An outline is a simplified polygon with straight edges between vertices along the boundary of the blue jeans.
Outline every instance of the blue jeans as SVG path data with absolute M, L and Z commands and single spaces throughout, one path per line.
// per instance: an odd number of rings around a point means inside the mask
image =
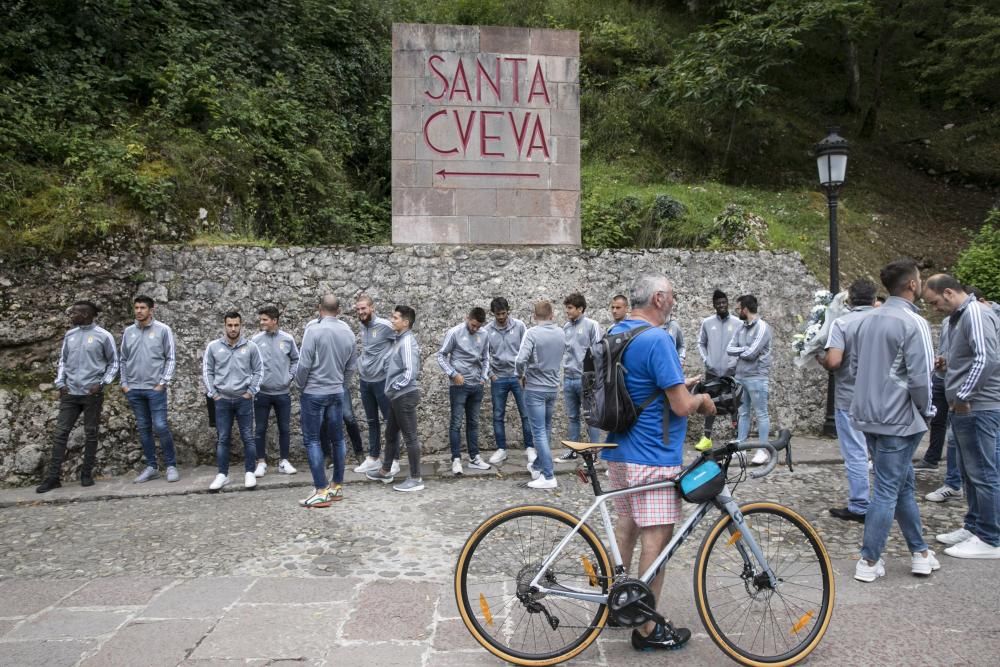
M 384 380 L 369 382 L 360 380 L 360 396 L 365 413 L 368 431 L 369 449 L 368 455 L 372 458 L 376 459 L 380 458 L 381 450 L 381 428 L 379 416 L 384 420 L 388 420 L 390 401 L 385 395 L 384 388 L 385 384 Z
M 334 466 L 333 477 L 333 484 L 340 484 L 343 480 L 345 460 L 346 455 L 343 428 L 343 394 L 327 394 L 323 395 L 302 393 L 300 399 L 301 429 L 315 489 L 321 489 L 327 486 L 325 467 L 325 457 L 321 442 L 320 430 L 324 425 L 332 441 L 331 456 Z
M 450 414 L 449 441 L 452 459 L 461 457 L 461 432 L 463 417 L 466 425 L 466 440 L 470 459 L 474 459 L 479 453 L 478 443 L 479 413 L 484 392 L 482 384 L 464 384 L 449 386 Z
M 279 451 L 280 459 L 288 459 L 290 447 L 290 432 L 291 398 L 289 393 L 272 395 L 259 393 L 254 397 L 254 409 L 256 452 L 257 460 L 266 460 L 266 435 L 271 409 L 275 412 L 279 438 Z
M 871 562 L 877 562 L 884 550 L 894 516 L 899 525 L 911 553 L 924 552 L 928 547 L 922 536 L 921 518 L 914 494 L 914 471 L 911 461 L 924 433 L 905 436 L 869 434 L 865 437 L 873 453 L 874 467 L 874 483 L 872 499 L 867 509 L 861 556 Z
M 760 442 L 769 443 L 769 429 L 770 425 L 768 408 L 769 384 L 768 379 L 742 379 L 737 381 L 744 387 L 743 398 L 738 411 L 738 430 L 737 439 L 744 442 L 749 436 L 751 421 L 750 412 L 752 408 L 756 415 Z
M 256 451 L 253 428 L 253 399 L 220 397 L 215 402 L 215 415 L 218 438 L 216 451 L 218 472 L 227 475 L 229 471 L 231 433 L 234 419 L 237 423 L 244 449 L 245 472 L 253 472 L 256 464 Z
M 582 412 L 582 377 L 563 378 L 563 394 L 568 425 L 568 440 L 573 441 L 580 441 Z M 588 425 L 587 429 L 589 441 L 593 443 L 601 442 L 601 430 Z
M 493 415 L 493 425 L 496 444 L 498 449 L 507 449 L 505 422 L 508 393 L 513 394 L 522 425 L 522 434 L 525 448 L 533 446 L 532 434 L 530 425 L 525 411 L 524 392 L 517 377 L 499 377 L 491 382 L 491 396 Z
M 990 546 L 1000 546 L 1000 471 L 998 467 L 1000 456 L 1000 410 L 984 410 L 962 415 L 952 413 L 950 418 L 952 431 L 956 442 L 968 506 L 964 527 Z
M 175 449 L 167 418 L 167 390 L 157 391 L 150 389 L 132 389 L 124 394 L 135 416 L 137 429 L 147 467 L 158 468 L 155 446 L 154 435 L 160 440 L 165 466 L 170 467 L 176 465 Z
M 954 436 L 949 425 L 947 435 L 946 464 L 946 474 L 944 480 L 945 485 L 953 489 L 962 489 L 962 477 L 959 464 L 959 460 L 958 447 L 955 441 Z
M 869 503 L 869 491 L 868 448 L 864 434 L 851 428 L 849 412 L 838 408 L 835 412 L 836 427 L 841 450 L 844 460 L 849 489 L 848 510 L 857 514 L 866 514 Z
M 526 390 L 524 394 L 526 412 L 531 426 L 534 446 L 538 455 L 533 467 L 540 469 L 545 479 L 552 479 L 554 475 L 553 463 L 550 446 L 551 421 L 555 410 L 557 396 L 557 392 L 541 392 Z

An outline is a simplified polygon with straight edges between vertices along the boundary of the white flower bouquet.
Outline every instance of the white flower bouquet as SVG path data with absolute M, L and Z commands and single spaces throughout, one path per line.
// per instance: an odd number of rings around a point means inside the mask
M 792 346 L 795 353 L 794 363 L 800 368 L 820 367 L 814 356 L 824 349 L 829 336 L 830 328 L 834 320 L 847 310 L 846 302 L 847 292 L 841 292 L 835 296 L 827 290 L 817 290 L 814 294 L 812 306 L 809 312 L 808 318 L 799 318 L 803 325 L 803 331 L 794 336 Z

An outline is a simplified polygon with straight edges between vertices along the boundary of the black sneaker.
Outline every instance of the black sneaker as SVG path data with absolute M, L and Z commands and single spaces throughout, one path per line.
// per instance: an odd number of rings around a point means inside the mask
M 669 624 L 665 626 L 658 624 L 649 636 L 643 636 L 636 628 L 631 635 L 631 642 L 634 649 L 641 651 L 666 650 L 676 650 L 682 647 L 691 637 L 691 631 L 685 628 L 676 628 Z
M 81 486 L 86 487 L 93 486 L 95 483 L 91 473 L 85 472 L 81 472 L 80 478 Z
M 848 508 L 830 508 L 829 511 L 830 515 L 834 517 L 842 520 L 855 521 L 861 523 L 865 523 L 865 514 L 861 514 L 850 511 Z
M 39 494 L 48 492 L 56 488 L 60 488 L 61 484 L 60 480 L 56 479 L 45 479 L 36 489 L 36 493 L 40 493 Z
M 913 465 L 914 470 L 918 471 L 925 470 L 938 470 L 938 464 L 934 463 L 930 463 L 922 459 Z
M 578 458 L 578 454 L 574 450 L 570 449 L 566 449 L 563 454 L 555 458 L 555 462 L 567 462 L 572 461 Z

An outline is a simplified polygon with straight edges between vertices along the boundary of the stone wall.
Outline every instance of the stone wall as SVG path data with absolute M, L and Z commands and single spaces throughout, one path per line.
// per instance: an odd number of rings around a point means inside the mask
M 677 310 L 688 344 L 687 372 L 701 371 L 695 340 L 700 319 L 711 312 L 710 299 L 714 287 L 725 289 L 733 300 L 739 293 L 757 293 L 762 315 L 775 329 L 775 360 L 771 386 L 771 423 L 816 432 L 823 420 L 825 381 L 818 372 L 800 372 L 792 366 L 788 345 L 819 284 L 807 271 L 797 255 L 762 252 L 719 253 L 676 250 L 636 251 L 590 251 L 562 248 L 511 249 L 429 246 L 350 248 L 193 248 L 160 246 L 142 261 L 136 257 L 83 258 L 67 267 L 40 267 L 15 275 L 1 274 L 0 360 L 6 373 L 0 389 L 0 482 L 23 483 L 34 481 L 47 454 L 56 412 L 55 395 L 51 389 L 61 337 L 66 327 L 63 310 L 74 298 L 95 297 L 105 309 L 100 322 L 118 338 L 130 318 L 130 298 L 139 291 L 157 299 L 157 316 L 174 328 L 177 339 L 177 371 L 170 401 L 172 427 L 182 465 L 214 460 L 214 431 L 208 428 L 200 378 L 201 355 L 208 341 L 221 335 L 221 313 L 233 307 L 242 312 L 250 335 L 259 306 L 275 302 L 283 311 L 282 326 L 300 340 L 304 323 L 314 316 L 317 295 L 333 291 L 350 305 L 362 290 L 373 296 L 379 314 L 386 315 L 395 303 L 410 303 L 418 312 L 415 330 L 421 345 L 424 397 L 420 410 L 420 435 L 425 452 L 447 449 L 447 382 L 433 357 L 447 329 L 462 320 L 471 306 L 487 307 L 492 296 L 506 296 L 515 316 L 528 321 L 531 302 L 545 297 L 556 302 L 562 320 L 561 303 L 566 293 L 582 291 L 590 304 L 587 313 L 605 326 L 609 323 L 608 302 L 615 293 L 626 291 L 634 276 L 647 271 L 663 271 L 674 281 L 679 303 Z M 119 390 L 108 390 L 99 460 L 103 472 L 120 473 L 139 464 L 141 455 L 130 414 Z M 481 415 L 481 441 L 486 450 L 493 447 L 488 391 Z M 74 431 L 66 475 L 76 470 L 82 454 L 82 427 Z M 304 460 L 295 411 L 293 418 L 293 458 Z M 519 445 L 520 435 L 512 405 L 507 438 Z M 566 435 L 561 406 L 553 437 Z M 364 415 L 357 396 L 354 412 Z M 356 329 L 356 320 L 349 314 L 345 319 Z

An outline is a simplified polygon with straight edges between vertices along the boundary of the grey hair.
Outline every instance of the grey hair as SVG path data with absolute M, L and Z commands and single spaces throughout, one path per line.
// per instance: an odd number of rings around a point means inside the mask
M 660 291 L 666 291 L 671 289 L 671 284 L 668 278 L 662 274 L 645 274 L 637 278 L 630 291 L 630 304 L 633 309 L 647 307 L 656 293 Z

